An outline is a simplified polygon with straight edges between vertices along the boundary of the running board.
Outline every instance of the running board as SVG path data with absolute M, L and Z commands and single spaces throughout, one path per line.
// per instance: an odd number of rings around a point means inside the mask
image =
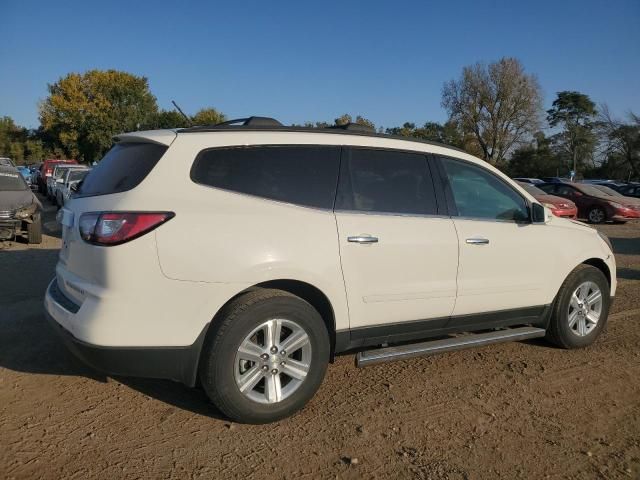
M 519 327 L 482 333 L 468 334 L 449 338 L 391 347 L 359 352 L 356 358 L 356 365 L 360 367 L 423 356 L 498 343 L 517 341 L 539 337 L 543 337 L 546 333 L 544 329 L 532 327 Z

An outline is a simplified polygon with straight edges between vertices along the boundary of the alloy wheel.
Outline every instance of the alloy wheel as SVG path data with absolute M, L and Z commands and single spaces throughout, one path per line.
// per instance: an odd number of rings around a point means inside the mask
M 312 351 L 309 337 L 306 331 L 298 324 L 292 320 L 276 318 L 268 320 L 257 327 L 246 336 L 239 346 L 235 357 L 234 368 L 234 375 L 237 386 L 241 393 L 255 402 L 270 404 L 280 402 L 294 393 L 303 383 L 309 371 Z
M 583 337 L 589 334 L 596 326 L 600 318 L 602 311 L 603 303 L 602 292 L 596 283 L 588 281 L 579 285 L 573 293 L 570 300 L 568 310 L 568 321 L 570 329 L 574 334 Z

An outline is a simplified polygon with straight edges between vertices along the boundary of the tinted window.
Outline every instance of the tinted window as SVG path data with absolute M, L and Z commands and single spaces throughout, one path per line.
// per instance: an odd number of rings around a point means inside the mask
M 300 205 L 328 209 L 332 209 L 336 192 L 339 164 L 339 147 L 309 146 L 260 146 L 256 147 L 240 147 L 205 150 L 199 154 L 192 169 L 192 178 L 195 182 L 219 188 Z
M 405 214 L 436 214 L 436 203 L 433 185 L 425 155 L 381 150 L 361 149 L 344 149 L 340 187 L 335 209 L 371 212 L 383 212 Z
M 565 196 L 570 196 L 575 194 L 575 189 L 569 186 L 565 185 L 560 185 L 560 184 L 556 186 L 556 191 L 558 195 Z
M 24 190 L 28 188 L 23 178 L 16 169 L 0 169 L 0 191 L 9 191 Z
M 70 172 L 70 173 L 67 179 L 67 182 L 79 181 L 81 180 L 88 174 L 89 170 L 78 170 Z
M 119 143 L 114 146 L 86 177 L 82 184 L 78 197 L 111 194 L 130 190 L 140 184 L 157 163 L 167 149 L 167 146 L 149 143 Z
M 556 193 L 556 184 L 546 184 L 538 186 L 540 189 L 549 194 L 553 194 Z
M 484 169 L 466 162 L 443 158 L 442 160 L 459 216 L 500 220 L 521 221 L 529 220 L 528 210 L 525 200 L 513 189 L 497 177 Z

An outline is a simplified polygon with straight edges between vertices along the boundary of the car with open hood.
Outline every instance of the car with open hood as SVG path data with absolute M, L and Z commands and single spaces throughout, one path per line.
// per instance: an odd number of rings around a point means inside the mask
M 18 235 L 26 234 L 29 244 L 39 244 L 42 240 L 41 211 L 42 207 L 39 201 L 29 187 L 23 177 L 15 167 L 0 166 L 0 240 L 14 240 Z

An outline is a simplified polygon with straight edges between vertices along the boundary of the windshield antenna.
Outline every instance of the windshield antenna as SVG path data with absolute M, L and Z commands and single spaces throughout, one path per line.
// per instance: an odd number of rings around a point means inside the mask
M 188 126 L 193 126 L 193 123 L 189 117 L 185 114 L 174 100 L 171 100 L 172 103 L 179 113 L 184 117 L 188 124 Z

